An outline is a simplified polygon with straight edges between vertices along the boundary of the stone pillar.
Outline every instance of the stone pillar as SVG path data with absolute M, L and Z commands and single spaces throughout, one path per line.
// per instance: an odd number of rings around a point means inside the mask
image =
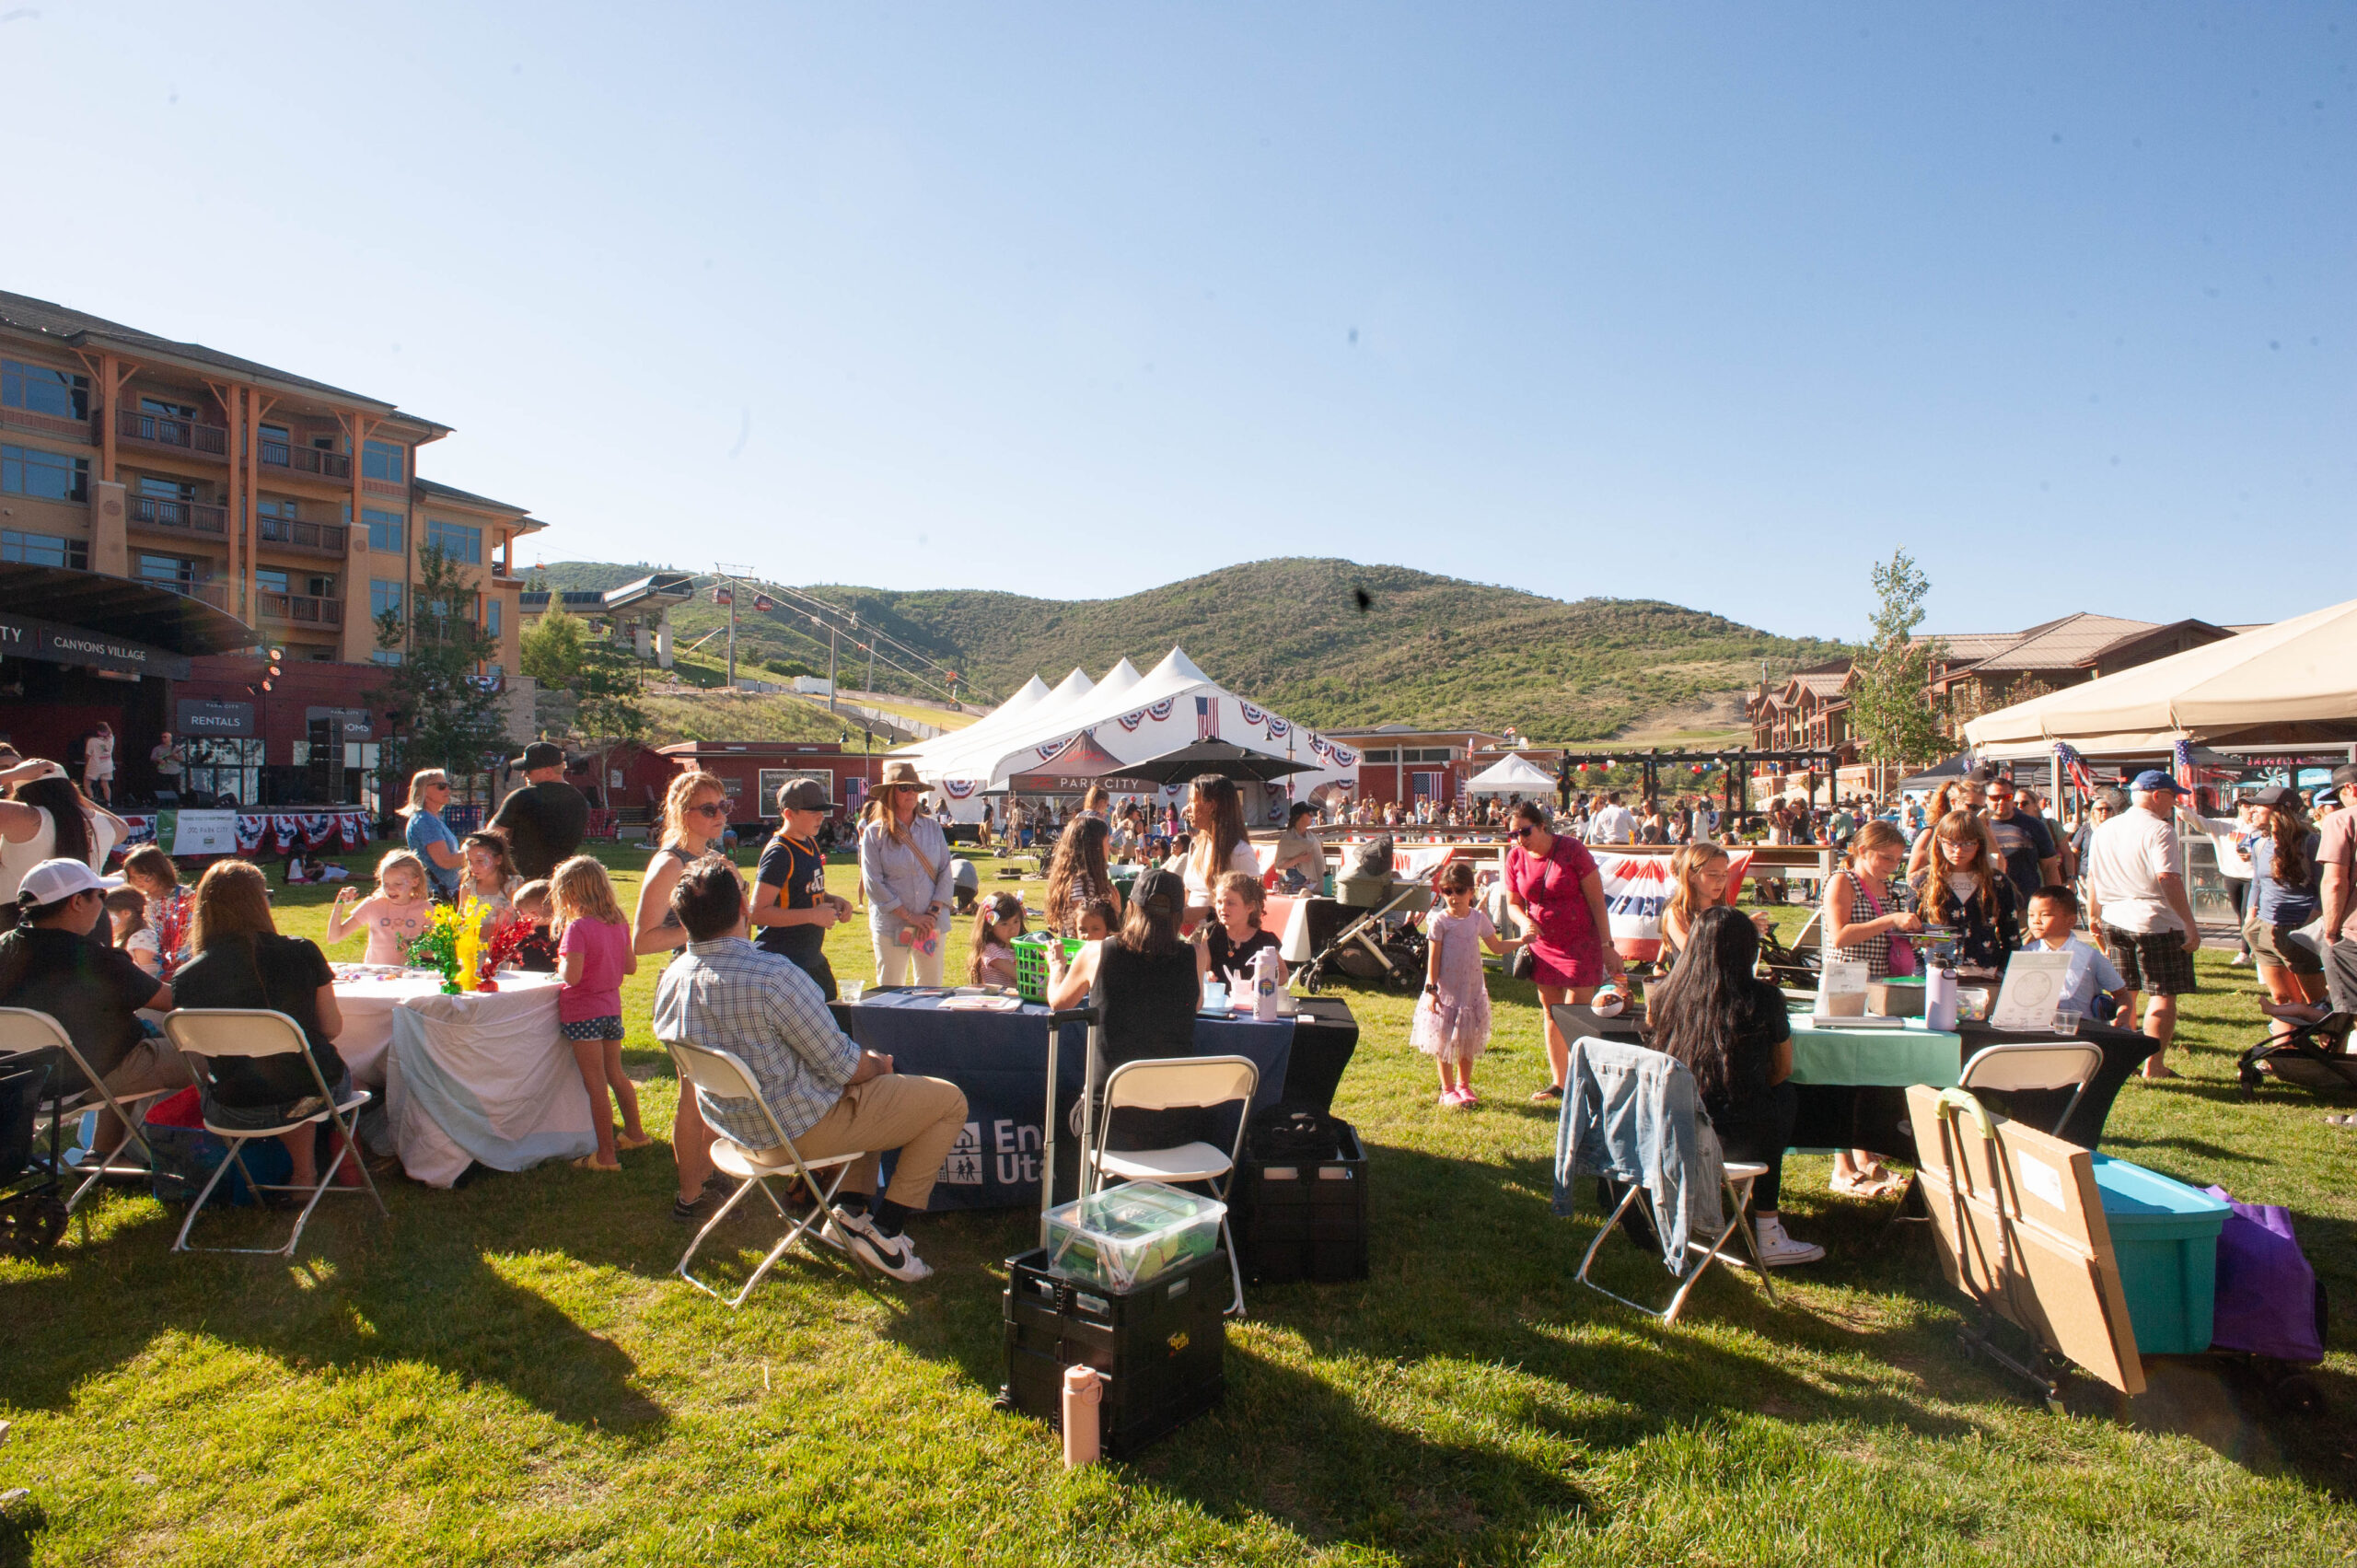
M 120 576 L 129 576 L 126 523 L 126 487 L 120 482 L 94 480 L 88 482 L 90 529 L 89 566 L 92 571 Z
M 660 668 L 668 669 L 673 668 L 673 641 L 670 610 L 667 606 L 660 613 L 657 622 L 656 661 Z

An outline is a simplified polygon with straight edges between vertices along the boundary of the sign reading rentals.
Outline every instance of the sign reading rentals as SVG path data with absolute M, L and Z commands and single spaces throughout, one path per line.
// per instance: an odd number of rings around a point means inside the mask
M 185 679 L 192 670 L 190 658 L 127 639 L 23 616 L 0 614 L 0 656 L 26 657 L 54 663 L 89 667 L 122 673 Z

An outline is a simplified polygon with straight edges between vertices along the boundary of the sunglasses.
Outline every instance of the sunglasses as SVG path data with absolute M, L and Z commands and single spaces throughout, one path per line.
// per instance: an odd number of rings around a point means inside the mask
M 1537 831 L 1535 828 L 1527 826 L 1522 826 L 1511 830 L 1508 836 L 1514 839 L 1523 839 Z
M 714 802 L 697 805 L 688 807 L 689 814 L 710 818 L 724 816 L 727 808 L 725 803 Z

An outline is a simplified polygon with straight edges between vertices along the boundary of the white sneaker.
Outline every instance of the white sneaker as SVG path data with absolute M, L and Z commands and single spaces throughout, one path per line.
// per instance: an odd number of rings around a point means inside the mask
M 870 1215 L 834 1209 L 830 1214 L 853 1256 L 888 1276 L 905 1283 L 916 1283 L 931 1276 L 933 1271 L 916 1254 L 905 1235 L 887 1237 L 877 1230 Z
M 1763 1218 L 1755 1222 L 1755 1237 L 1758 1252 L 1763 1263 L 1771 1267 L 1794 1265 L 1817 1261 L 1824 1258 L 1826 1249 L 1820 1245 L 1795 1240 L 1786 1234 L 1779 1218 Z

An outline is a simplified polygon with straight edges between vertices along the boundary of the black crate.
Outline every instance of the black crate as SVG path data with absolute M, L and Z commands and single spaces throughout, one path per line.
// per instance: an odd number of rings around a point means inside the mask
M 1365 1279 L 1368 1273 L 1367 1166 L 1364 1146 L 1353 1127 L 1339 1121 L 1340 1144 L 1335 1156 L 1314 1161 L 1262 1160 L 1248 1151 L 1231 1194 L 1231 1223 L 1248 1279 L 1276 1284 L 1302 1280 L 1327 1283 Z
M 1133 1455 L 1184 1423 L 1219 1404 L 1224 1393 L 1225 1310 L 1232 1296 L 1227 1253 L 1220 1249 L 1127 1294 L 1099 1291 L 1046 1271 L 1043 1249 L 1011 1258 L 1004 1304 L 1008 1406 L 1059 1426 L 1065 1367 L 1086 1364 L 1106 1376 L 1099 1415 L 1102 1449 L 1113 1458 Z

